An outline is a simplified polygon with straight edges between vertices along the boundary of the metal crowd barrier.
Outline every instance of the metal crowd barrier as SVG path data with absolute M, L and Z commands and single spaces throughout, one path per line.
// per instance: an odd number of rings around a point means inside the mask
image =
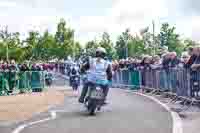
M 188 97 L 190 98 L 195 97 L 199 97 L 200 85 L 200 71 L 195 71 L 193 72 L 189 70 L 178 68 L 180 69 L 162 69 L 158 70 L 156 69 L 152 69 L 146 70 L 148 69 L 136 70 L 131 70 L 125 69 L 114 72 L 113 79 L 113 87 L 128 87 L 135 90 L 148 88 L 149 89 L 158 89 L 164 92 L 170 92 L 175 94 L 178 96 Z
M 19 90 L 20 92 L 21 93 L 32 92 L 32 91 L 36 92 L 41 91 L 45 88 L 45 72 L 43 71 L 0 71 L 0 95 L 9 95 L 9 93 L 11 93 L 16 90 Z
M 113 77 L 113 82 L 112 86 L 115 87 L 130 87 L 132 89 L 136 89 L 136 90 L 140 88 L 141 82 L 141 75 L 140 71 L 138 71 L 134 70 L 130 71 L 126 69 L 122 69 L 124 70 L 121 70 L 114 72 Z

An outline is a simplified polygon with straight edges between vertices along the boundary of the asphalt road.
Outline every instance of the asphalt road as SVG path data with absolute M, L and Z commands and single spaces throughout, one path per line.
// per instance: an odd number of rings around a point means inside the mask
M 84 110 L 83 106 L 77 103 L 77 97 L 66 97 L 64 105 L 59 107 L 52 108 L 51 110 L 57 111 L 57 117 L 55 120 L 51 120 L 43 123 L 37 124 L 26 128 L 20 133 L 172 133 L 172 119 L 170 113 L 166 111 L 166 110 L 156 103 L 146 98 L 117 89 L 114 89 L 110 91 L 109 99 L 110 104 L 103 108 L 101 112 L 100 112 L 95 116 L 88 116 Z
M 50 109 L 50 111 L 56 111 L 56 119 L 47 121 L 29 126 L 28 126 L 18 133 L 172 133 L 172 119 L 170 113 L 166 111 L 163 107 L 147 98 L 131 93 L 118 89 L 111 89 L 108 100 L 109 104 L 103 108 L 100 113 L 99 111 L 96 116 L 88 116 L 83 106 L 77 102 L 78 97 L 65 97 L 64 105 L 57 106 Z M 21 123 L 22 125 L 25 124 L 43 119 L 49 117 L 49 113 L 43 113 L 37 116 L 30 120 Z M 13 133 L 14 129 L 20 126 L 20 123 L 6 128 L 0 128 L 0 133 Z M 68 84 L 60 77 L 56 77 L 55 85 L 62 86 Z

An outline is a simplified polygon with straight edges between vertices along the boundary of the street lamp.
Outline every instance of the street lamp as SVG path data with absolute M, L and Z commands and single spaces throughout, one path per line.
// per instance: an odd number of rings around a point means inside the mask
M 128 40 L 126 40 L 126 59 L 128 59 Z
M 152 43 L 154 44 L 151 44 L 151 48 L 153 48 L 153 55 L 157 54 L 156 53 L 156 49 L 155 36 L 155 22 L 156 21 L 152 20 L 153 34 L 153 42 Z M 145 28 L 140 31 L 140 35 L 142 35 L 142 36 L 149 31 L 149 26 Z M 151 36 L 150 37 L 151 39 Z
M 127 38 L 125 38 L 126 42 L 125 43 L 125 49 L 126 59 L 128 59 L 128 42 L 130 38 L 129 34 L 130 30 L 130 28 L 127 28 L 125 32 L 127 33 Z
M 155 23 L 153 19 L 152 23 L 153 27 L 153 44 L 154 52 L 154 56 L 156 54 L 156 50 L 155 37 Z
M 9 61 L 9 57 L 8 50 L 8 45 L 6 41 L 6 57 L 7 61 Z

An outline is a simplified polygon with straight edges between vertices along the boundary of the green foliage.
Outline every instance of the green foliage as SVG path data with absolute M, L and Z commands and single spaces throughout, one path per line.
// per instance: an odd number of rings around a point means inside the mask
M 66 58 L 70 55 L 73 55 L 75 49 L 73 48 L 74 44 L 74 31 L 68 27 L 66 27 L 66 23 L 64 19 L 61 19 L 57 26 L 57 30 L 55 36 L 56 45 L 56 49 L 57 53 L 56 56 L 58 59 L 62 59 Z
M 82 51 L 82 47 L 80 43 L 79 42 L 75 42 L 73 45 L 73 49 L 75 58 L 77 58 L 81 56 Z
M 129 51 L 128 52 L 130 57 L 133 57 L 140 56 L 146 52 L 145 48 L 144 41 L 138 37 L 134 37 L 136 38 L 131 39 L 128 44 L 128 49 Z
M 53 35 L 52 35 L 47 31 L 45 31 L 44 35 L 40 37 L 40 40 L 37 47 L 36 48 L 39 52 L 40 54 L 38 56 L 40 61 L 41 60 L 50 60 L 54 58 L 56 58 L 57 48 L 56 50 L 57 46 L 56 48 L 56 42 Z
M 116 57 L 116 52 L 114 47 L 113 44 L 112 40 L 110 39 L 110 35 L 106 32 L 105 31 L 102 35 L 102 36 L 99 42 L 95 40 L 90 41 L 86 43 L 85 48 L 86 51 L 85 51 L 87 55 L 94 56 L 95 54 L 96 49 L 99 47 L 101 47 L 105 49 L 107 53 L 107 57 L 113 59 L 117 58 Z
M 193 47 L 199 45 L 198 43 L 190 39 L 185 39 L 184 42 L 184 50 L 186 50 L 190 47 Z
M 106 32 L 104 32 L 102 36 L 102 38 L 99 44 L 99 46 L 103 47 L 103 49 L 104 47 L 107 53 L 107 55 L 108 57 L 114 59 L 112 58 L 116 58 L 116 52 L 114 48 L 113 44 L 110 38 L 110 35 Z
M 171 26 L 167 23 L 166 23 L 162 24 L 162 26 L 160 32 L 159 37 L 161 44 L 161 46 L 167 46 L 169 49 L 169 51 L 175 51 L 179 54 L 181 54 L 181 53 L 183 50 L 183 45 L 180 40 L 179 37 L 179 35 L 175 33 L 175 27 L 169 27 Z
M 28 33 L 28 37 L 24 40 L 22 41 L 18 38 L 20 38 L 20 34 L 18 33 L 9 33 L 6 28 L 6 30 L 2 30 L 0 33 L 0 37 L 1 41 L 0 46 L 0 54 L 1 58 L 6 59 L 7 47 L 8 45 L 8 51 L 9 59 L 15 59 L 18 61 L 31 60 L 35 61 L 39 60 L 46 61 L 56 58 L 61 59 L 67 58 L 70 55 L 79 56 L 82 48 L 81 47 L 79 43 L 74 41 L 74 31 L 68 27 L 67 28 L 66 23 L 64 19 L 61 19 L 57 26 L 57 30 L 54 36 L 53 34 L 52 34 L 47 31 L 46 30 L 43 34 L 36 31 L 31 31 Z
M 0 57 L 5 60 L 7 59 L 7 51 L 10 59 L 14 59 L 18 61 L 20 61 L 21 57 L 21 56 L 23 52 L 21 48 L 21 44 L 20 39 L 19 40 L 20 34 L 18 32 L 14 33 L 9 33 L 7 29 L 7 26 L 5 30 L 1 30 L 0 33 L 0 41 L 1 39 L 0 48 Z M 9 49 L 9 51 L 6 50 Z
M 59 59 L 64 59 L 69 56 L 77 58 L 84 54 L 90 55 L 94 55 L 95 51 L 98 47 L 102 47 L 106 49 L 108 57 L 114 59 L 118 58 L 123 59 L 121 58 L 126 58 L 126 50 L 128 46 L 128 56 L 134 57 L 136 56 L 140 56 L 143 54 L 150 54 L 148 55 L 158 54 L 162 53 L 161 50 L 164 46 L 168 47 L 169 51 L 176 51 L 180 55 L 182 51 L 183 51 L 190 47 L 198 45 L 199 44 L 190 39 L 181 40 L 179 36 L 175 31 L 175 27 L 171 26 L 167 23 L 162 24 L 159 34 L 154 36 L 153 40 L 153 34 L 149 32 L 146 27 L 142 32 L 142 38 L 136 36 L 132 36 L 129 29 L 127 29 L 119 35 L 115 44 L 112 41 L 110 35 L 106 32 L 103 33 L 99 41 L 93 40 L 87 42 L 84 49 L 81 44 L 74 39 L 74 30 L 70 28 L 64 19 L 61 19 L 57 25 L 57 29 L 55 34 L 50 33 L 46 30 L 43 34 L 37 31 L 29 31 L 28 36 L 25 40 L 20 40 L 20 33 L 17 32 L 13 33 L 8 32 L 7 28 L 3 30 L 0 30 L 0 55 L 1 59 L 6 59 L 8 54 L 8 59 L 14 59 L 19 62 L 23 62 L 25 60 L 31 60 L 36 61 L 40 60 L 45 61 L 51 60 L 56 58 Z
M 94 56 L 95 54 L 96 49 L 100 46 L 99 45 L 97 41 L 96 40 L 92 40 L 92 41 L 87 42 L 85 48 L 86 51 L 85 51 L 87 55 Z
M 131 37 L 129 29 L 126 29 L 124 33 L 123 31 L 121 35 L 120 34 L 117 40 L 115 48 L 118 56 L 120 58 L 118 59 L 126 58 L 126 50 L 128 43 L 129 39 L 132 39 L 132 35 Z

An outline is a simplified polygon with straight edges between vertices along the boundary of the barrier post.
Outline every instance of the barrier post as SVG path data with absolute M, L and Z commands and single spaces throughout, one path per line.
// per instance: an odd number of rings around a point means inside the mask
M 44 88 L 43 89 L 43 84 L 42 79 L 44 76 L 42 73 L 42 71 L 32 71 L 31 74 L 31 88 L 33 92 L 41 92 Z
M 134 70 L 132 71 L 131 72 L 131 89 L 134 90 L 138 90 L 140 87 L 140 78 L 139 71 Z

